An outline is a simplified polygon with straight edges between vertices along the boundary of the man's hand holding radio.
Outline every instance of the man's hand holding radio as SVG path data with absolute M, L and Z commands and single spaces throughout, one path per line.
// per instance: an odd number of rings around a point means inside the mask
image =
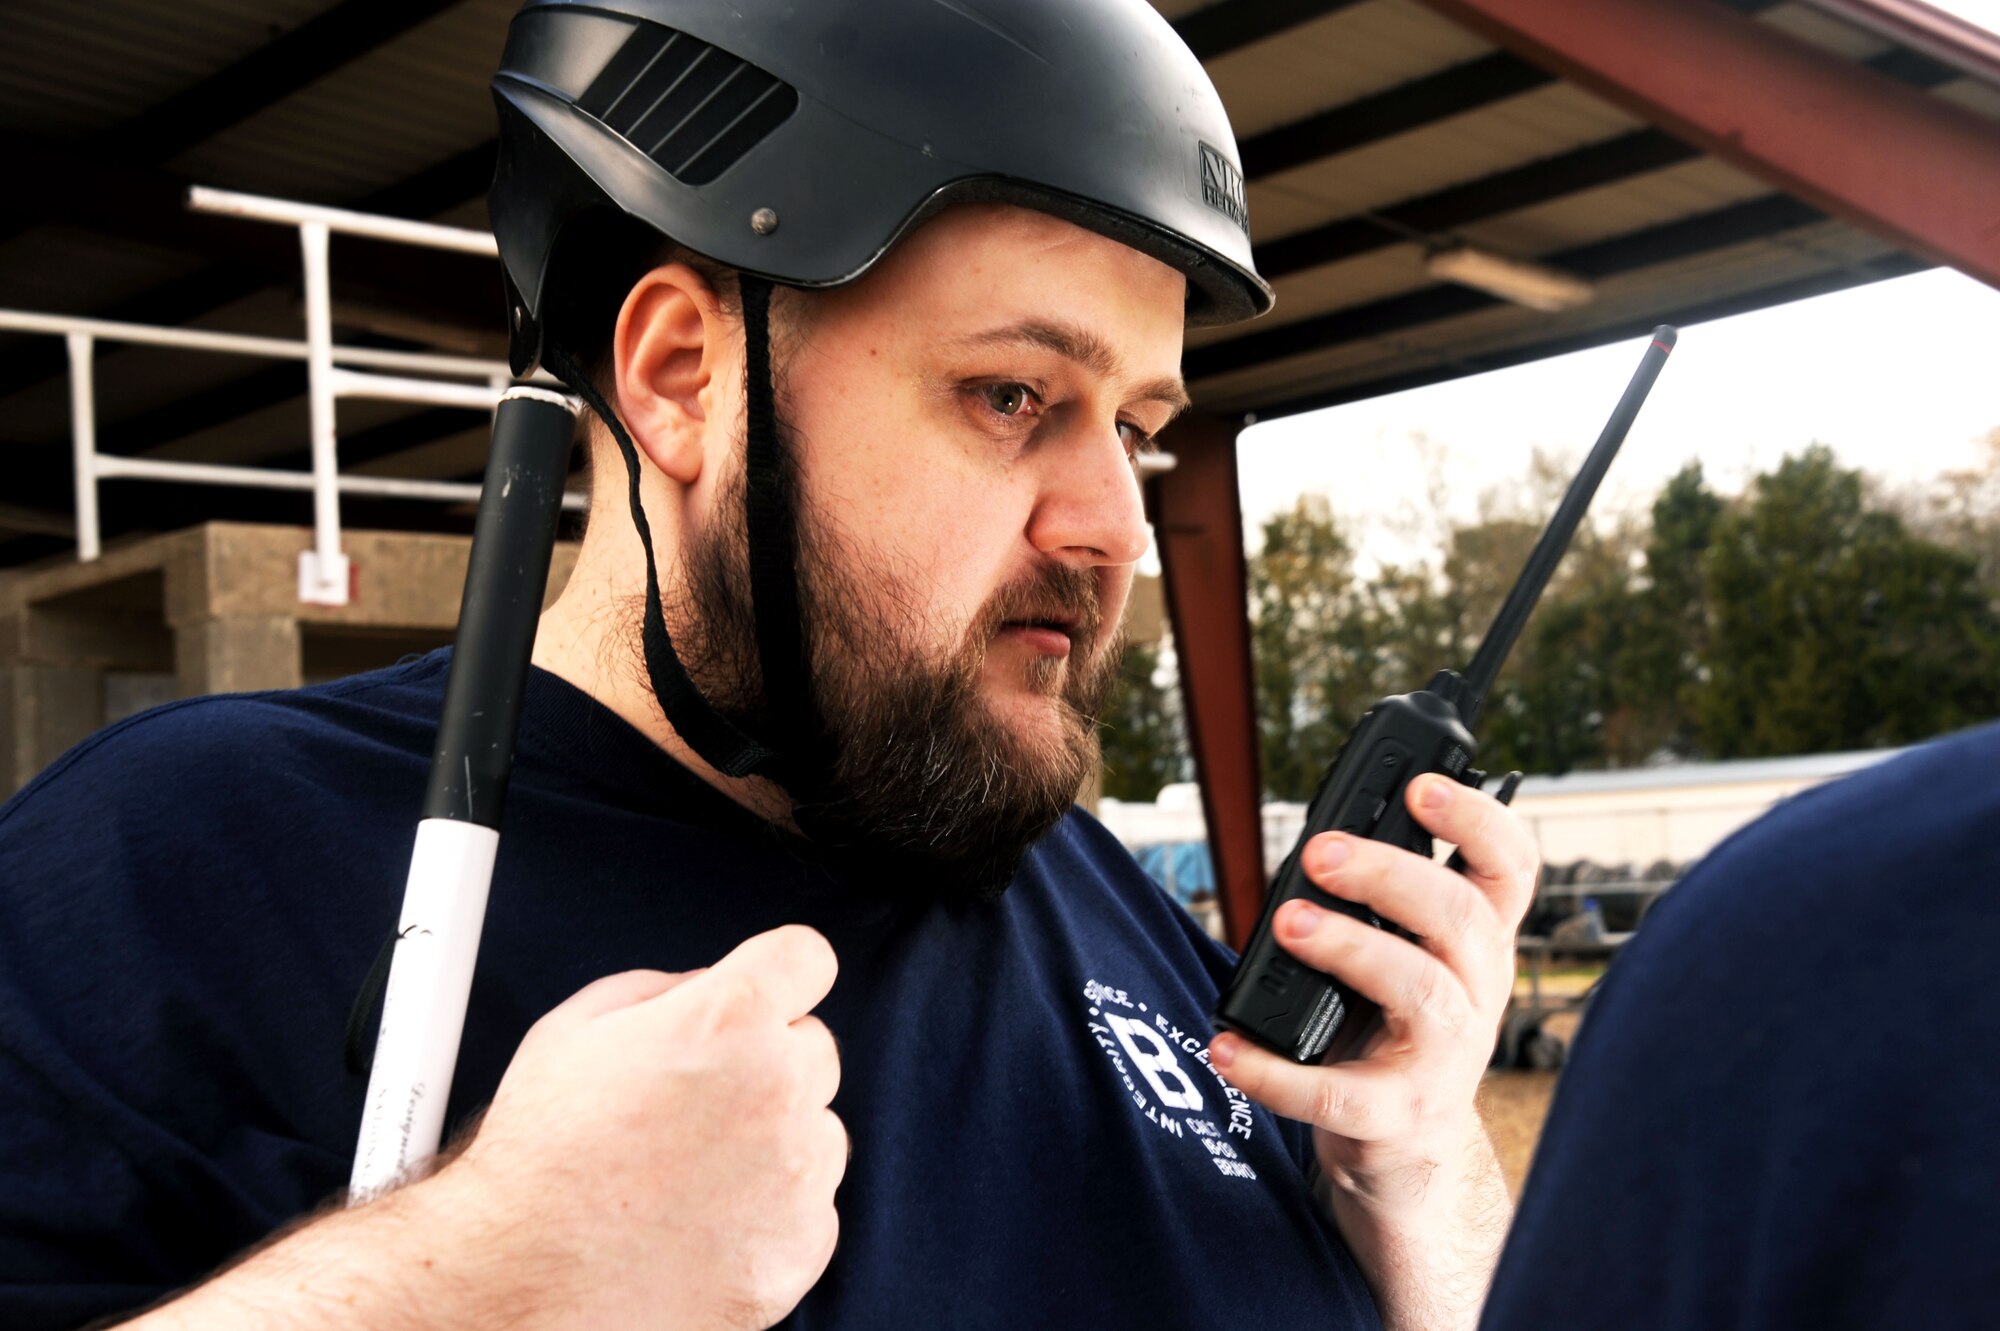
M 1533 837 L 1518 817 L 1488 795 L 1433 773 L 1413 781 L 1405 792 L 1411 814 L 1439 840 L 1457 845 L 1466 865 L 1463 874 L 1389 844 L 1335 833 L 1314 838 L 1302 864 L 1313 884 L 1412 930 L 1417 941 L 1299 900 L 1282 906 L 1272 921 L 1276 939 L 1298 961 L 1341 980 L 1382 1007 L 1382 1023 L 1344 1062 L 1303 1067 L 1227 1032 L 1211 1041 L 1212 1063 L 1231 1083 L 1278 1114 L 1314 1124 L 1317 1155 L 1328 1181 L 1328 1207 L 1372 1282 L 1389 1327 L 1472 1326 L 1508 1218 L 1506 1191 L 1474 1101 L 1514 979 L 1514 936 L 1531 898 L 1540 861 Z M 1465 1271 L 1470 1258 L 1478 1288 L 1453 1288 L 1445 1273 Z

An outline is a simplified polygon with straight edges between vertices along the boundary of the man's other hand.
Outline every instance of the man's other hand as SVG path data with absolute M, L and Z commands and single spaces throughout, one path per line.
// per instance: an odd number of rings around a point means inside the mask
M 472 1142 L 434 1174 L 354 1208 L 316 1216 L 128 1324 L 146 1331 L 233 1331 L 367 1327 L 372 1331 L 501 1325 L 545 1331 L 631 1326 L 737 1330 L 766 1327 L 786 1316 L 824 1272 L 838 1239 L 834 1197 L 849 1155 L 845 1129 L 829 1107 L 841 1076 L 835 1039 L 811 1011 L 831 989 L 838 965 L 829 943 L 809 927 L 787 926 L 750 938 L 707 970 L 678 974 L 636 970 L 599 979 L 545 1015 L 524 1037 Z
M 817 1280 L 832 1256 L 839 1228 L 833 1200 L 849 1155 L 846 1130 L 829 1107 L 841 1076 L 835 1040 L 811 1011 L 834 984 L 836 956 L 821 934 L 802 926 L 787 926 L 749 939 L 709 969 L 678 975 L 638 970 L 599 979 L 547 1014 L 524 1038 L 474 1139 L 457 1158 L 426 1183 L 429 1213 L 447 1222 L 456 1210 L 501 1245 L 517 1244 L 546 1288 L 529 1301 L 535 1325 L 764 1327 L 785 1317 Z

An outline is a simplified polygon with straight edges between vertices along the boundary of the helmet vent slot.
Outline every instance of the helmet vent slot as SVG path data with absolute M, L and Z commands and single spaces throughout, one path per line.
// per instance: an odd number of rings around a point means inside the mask
M 798 107 L 797 91 L 768 73 L 685 33 L 642 21 L 578 101 L 578 106 L 634 145 L 675 178 L 693 186 L 709 183 L 763 140 Z

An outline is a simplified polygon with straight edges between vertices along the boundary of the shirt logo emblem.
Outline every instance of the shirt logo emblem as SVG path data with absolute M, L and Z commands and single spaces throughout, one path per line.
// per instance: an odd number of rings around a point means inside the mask
M 1183 1028 L 1143 1001 L 1133 999 L 1126 991 L 1092 980 L 1084 986 L 1089 1032 L 1118 1074 L 1135 1109 L 1163 1132 L 1182 1141 L 1199 1142 L 1211 1164 L 1226 1177 L 1256 1180 L 1256 1170 L 1240 1156 L 1238 1146 L 1247 1147 L 1255 1129 L 1250 1100 L 1208 1065 L 1206 1041 L 1198 1028 Z

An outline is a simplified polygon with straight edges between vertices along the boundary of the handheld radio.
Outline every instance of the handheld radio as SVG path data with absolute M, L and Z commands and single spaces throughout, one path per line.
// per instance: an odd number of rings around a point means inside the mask
M 1473 733 L 1484 699 L 1523 628 L 1676 341 L 1676 329 L 1660 325 L 1609 421 L 1540 537 L 1465 673 L 1442 669 L 1423 690 L 1379 699 L 1361 718 L 1330 765 L 1311 801 L 1302 833 L 1271 884 L 1260 920 L 1212 1017 L 1217 1028 L 1235 1031 L 1301 1063 L 1318 1062 L 1344 1028 L 1350 1031 L 1347 1048 L 1379 1013 L 1374 1003 L 1287 954 L 1271 934 L 1272 919 L 1279 905 L 1297 898 L 1409 935 L 1358 904 L 1329 895 L 1310 882 L 1301 868 L 1302 849 L 1316 835 L 1336 830 L 1395 845 L 1428 857 L 1433 853 L 1432 837 L 1407 812 L 1403 791 L 1420 774 L 1437 772 L 1479 789 L 1487 776 L 1470 765 L 1476 747 Z M 1521 774 L 1511 773 L 1496 794 L 1508 803 Z

